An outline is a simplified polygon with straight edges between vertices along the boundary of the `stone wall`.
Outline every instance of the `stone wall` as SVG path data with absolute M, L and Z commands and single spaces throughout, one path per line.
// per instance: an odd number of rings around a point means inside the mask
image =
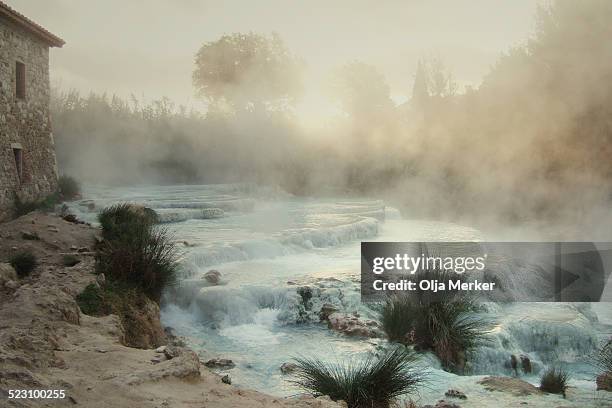
M 0 219 L 10 216 L 16 194 L 23 202 L 42 199 L 57 189 L 57 170 L 53 139 L 49 114 L 50 90 L 49 81 L 49 46 L 25 30 L 0 16 Z M 25 99 L 17 99 L 16 94 L 16 61 L 25 64 Z M 22 178 L 19 178 L 13 150 L 17 146 L 22 146 Z

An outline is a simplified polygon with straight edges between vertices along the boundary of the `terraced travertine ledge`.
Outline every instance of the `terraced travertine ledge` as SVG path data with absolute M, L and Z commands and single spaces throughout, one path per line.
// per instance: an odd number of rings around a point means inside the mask
M 159 407 L 311 407 L 328 408 L 345 406 L 333 402 L 327 398 L 310 398 L 282 399 L 223 383 L 218 375 L 201 366 L 198 355 L 187 347 L 172 344 L 174 358 L 153 363 L 156 353 L 154 349 L 141 349 L 128 347 L 123 344 L 124 330 L 118 316 L 92 317 L 81 313 L 74 298 L 88 285 L 95 284 L 94 261 L 91 250 L 99 231 L 89 225 L 70 223 L 56 216 L 37 213 L 33 213 L 0 225 L 0 262 L 6 262 L 10 255 L 25 250 L 30 250 L 38 257 L 39 264 L 29 277 L 16 279 L 9 265 L 3 263 L 0 269 L 0 407 Z M 50 389 L 65 390 L 66 398 L 56 400 L 8 399 L 8 391 L 18 389 Z M 79 263 L 71 267 L 64 266 L 63 257 L 67 252 L 81 259 Z M 149 318 L 159 325 L 159 312 L 157 308 Z

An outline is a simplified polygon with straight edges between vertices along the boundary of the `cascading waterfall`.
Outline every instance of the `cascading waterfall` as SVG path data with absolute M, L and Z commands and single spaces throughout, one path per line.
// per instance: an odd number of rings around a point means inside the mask
M 399 211 L 378 200 L 354 199 L 304 199 L 292 197 L 276 189 L 243 184 L 235 185 L 148 187 L 125 189 L 93 188 L 84 192 L 88 201 L 71 205 L 71 210 L 84 220 L 95 222 L 96 211 L 106 205 L 122 201 L 137 202 L 158 212 L 181 248 L 184 279 L 164 296 L 163 323 L 171 327 L 205 358 L 219 357 L 230 358 L 238 364 L 232 372 L 233 383 L 279 395 L 291 395 L 295 393 L 279 371 L 279 366 L 297 355 L 314 355 L 332 360 L 355 358 L 374 351 L 385 342 L 381 339 L 352 338 L 331 331 L 320 320 L 321 309 L 325 307 L 366 319 L 377 319 L 377 311 L 360 302 L 360 241 L 476 241 L 484 239 L 477 231 L 463 226 L 423 220 L 404 220 Z M 470 391 L 481 374 L 513 375 L 509 356 L 529 356 L 532 374 L 517 373 L 533 382 L 542 369 L 559 361 L 571 369 L 575 379 L 592 381 L 592 370 L 587 358 L 603 338 L 612 332 L 612 326 L 602 323 L 587 304 L 486 304 L 485 315 L 495 323 L 489 342 L 470 357 L 469 366 L 474 377 L 460 377 L 442 371 L 435 357 L 427 353 L 425 357 L 437 383 L 424 395 L 437 395 L 456 383 Z M 518 283 L 535 272 L 530 265 L 499 264 L 509 278 L 502 283 L 511 290 L 526 290 Z M 220 271 L 221 281 L 216 284 L 203 278 L 211 268 Z

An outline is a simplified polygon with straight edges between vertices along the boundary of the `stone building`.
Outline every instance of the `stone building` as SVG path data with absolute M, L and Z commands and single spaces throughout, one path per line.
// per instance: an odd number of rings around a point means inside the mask
M 16 197 L 25 202 L 42 199 L 57 189 L 57 170 L 52 132 L 49 114 L 50 90 L 49 79 L 49 47 L 63 47 L 64 41 L 0 1 L 0 219 L 10 216 Z

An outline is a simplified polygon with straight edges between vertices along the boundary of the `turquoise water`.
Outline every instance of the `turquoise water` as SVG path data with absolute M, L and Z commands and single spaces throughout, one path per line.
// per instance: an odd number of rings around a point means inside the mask
M 385 344 L 384 340 L 351 338 L 329 330 L 317 317 L 322 304 L 331 304 L 343 312 L 357 314 L 362 318 L 376 319 L 376 312 L 361 304 L 359 295 L 360 241 L 461 241 L 484 240 L 489 238 L 473 228 L 450 223 L 411 219 L 377 199 L 362 198 L 318 199 L 295 198 L 279 190 L 246 185 L 225 185 L 114 188 L 90 187 L 86 189 L 83 205 L 92 200 L 95 204 L 94 211 L 76 203 L 71 207 L 84 219 L 94 221 L 98 209 L 115 202 L 130 201 L 151 207 L 159 213 L 181 249 L 183 276 L 180 286 L 165 297 L 162 312 L 163 324 L 172 328 L 206 359 L 216 357 L 231 358 L 237 366 L 229 371 L 234 384 L 282 396 L 299 393 L 279 370 L 280 365 L 296 356 L 318 357 L 331 361 L 346 361 L 374 352 Z M 585 390 L 594 390 L 594 369 L 588 360 L 595 346 L 612 333 L 610 308 L 600 306 L 534 303 L 503 306 L 489 304 L 488 316 L 495 322 L 491 345 L 480 349 L 471 362 L 474 376 L 459 377 L 440 370 L 436 359 L 429 355 L 424 356 L 423 365 L 430 373 L 431 385 L 421 393 L 423 402 L 435 402 L 451 385 L 461 384 L 464 389 L 476 394 L 482 390 L 474 383 L 485 374 L 511 374 L 508 364 L 510 354 L 528 354 L 536 372 L 526 380 L 536 383 L 541 370 L 553 363 L 562 363 L 572 371 L 573 384 Z M 212 268 L 221 272 L 221 285 L 211 285 L 201 277 Z M 299 291 L 299 287 L 308 287 L 312 297 L 306 307 Z M 202 210 L 220 208 L 217 218 L 206 219 Z

